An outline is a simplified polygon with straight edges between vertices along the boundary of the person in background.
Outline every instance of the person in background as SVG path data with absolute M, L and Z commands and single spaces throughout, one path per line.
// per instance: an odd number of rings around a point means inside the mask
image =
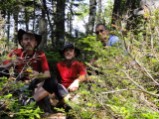
M 96 25 L 95 30 L 96 35 L 97 39 L 97 40 L 101 41 L 102 45 L 103 43 L 104 48 L 108 48 L 114 46 L 115 46 L 117 45 L 115 44 L 119 44 L 117 46 L 120 46 L 121 48 L 122 44 L 121 46 L 121 40 L 119 40 L 119 38 L 115 35 L 110 34 L 110 32 L 106 26 L 104 24 L 100 23 Z M 98 67 L 98 65 L 94 63 L 97 61 L 98 57 L 95 57 L 90 60 L 90 64 L 93 66 Z M 93 73 L 94 74 L 99 74 L 99 71 L 95 70 L 96 71 L 92 71 Z M 89 73 L 91 74 L 93 74 L 91 73 Z
M 100 40 L 102 42 L 103 46 L 108 47 L 108 46 L 112 46 L 119 42 L 119 38 L 117 36 L 113 35 L 111 35 L 107 27 L 103 24 L 97 24 L 95 28 L 95 32 L 97 36 L 97 40 Z

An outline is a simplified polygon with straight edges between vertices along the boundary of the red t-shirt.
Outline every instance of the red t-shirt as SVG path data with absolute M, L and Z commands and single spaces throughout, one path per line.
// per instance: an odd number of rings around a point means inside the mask
M 86 69 L 83 63 L 82 63 L 78 61 L 73 61 L 70 67 L 67 67 L 65 63 L 65 61 L 60 61 L 62 62 L 57 63 L 57 69 L 61 79 L 61 82 L 67 89 L 71 83 L 77 78 L 82 75 L 85 75 L 86 73 Z
M 34 70 L 38 72 L 43 72 L 44 74 L 44 72 L 49 70 L 49 66 L 44 52 L 40 51 L 35 51 L 35 53 L 31 56 L 30 56 L 25 53 L 24 52 L 22 49 L 16 49 L 14 50 L 10 53 L 8 54 L 8 58 L 13 58 L 14 61 L 14 58 L 19 58 L 19 62 L 16 66 L 15 64 L 14 72 L 18 74 L 19 73 L 23 70 L 24 66 L 28 67 L 28 66 L 32 68 Z M 4 60 L 3 64 L 7 64 L 12 60 L 10 59 L 9 59 L 5 61 Z

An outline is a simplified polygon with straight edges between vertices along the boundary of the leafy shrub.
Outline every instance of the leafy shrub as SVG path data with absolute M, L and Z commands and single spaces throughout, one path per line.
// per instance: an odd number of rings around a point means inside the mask
M 148 19 L 146 19 L 145 23 L 144 30 L 132 31 L 127 31 L 127 34 L 118 33 L 120 38 L 123 42 L 123 44 L 115 47 L 103 48 L 102 44 L 93 36 L 89 36 L 78 40 L 77 46 L 81 48 L 83 55 L 83 60 L 87 66 L 91 75 L 89 76 L 90 80 L 87 84 L 83 83 L 78 93 L 82 94 L 81 95 L 81 101 L 78 107 L 74 106 L 75 110 L 77 109 L 76 113 L 74 113 L 78 119 L 84 118 L 105 119 L 111 119 L 115 118 L 124 119 L 155 119 L 159 118 L 158 107 L 158 75 L 159 77 L 158 70 L 159 62 L 158 58 L 159 54 L 158 51 L 159 47 L 158 34 L 158 17 L 155 13 Z M 94 58 L 96 59 L 93 65 L 89 61 Z M 86 110 L 86 114 L 83 110 Z

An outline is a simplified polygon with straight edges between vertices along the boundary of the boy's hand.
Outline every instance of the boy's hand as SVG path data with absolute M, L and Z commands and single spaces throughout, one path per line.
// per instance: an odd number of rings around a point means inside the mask
M 75 79 L 77 80 L 74 80 L 72 84 L 68 87 L 68 90 L 71 92 L 76 91 L 79 87 L 79 80 Z

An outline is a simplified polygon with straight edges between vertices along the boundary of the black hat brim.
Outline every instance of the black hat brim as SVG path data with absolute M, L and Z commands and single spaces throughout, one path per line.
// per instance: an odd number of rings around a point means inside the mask
M 75 50 L 75 55 L 76 53 L 75 57 L 78 57 L 81 53 L 79 49 L 75 47 L 66 47 L 61 50 L 59 52 L 62 57 L 64 57 L 64 51 L 67 49 L 71 49 L 71 48 Z
M 40 44 L 42 40 L 42 36 L 34 33 L 25 31 L 21 29 L 18 31 L 18 36 L 17 34 L 19 44 L 22 46 L 21 44 L 22 36 L 25 34 L 30 34 L 34 35 L 37 42 L 37 46 L 39 46 L 39 44 Z

